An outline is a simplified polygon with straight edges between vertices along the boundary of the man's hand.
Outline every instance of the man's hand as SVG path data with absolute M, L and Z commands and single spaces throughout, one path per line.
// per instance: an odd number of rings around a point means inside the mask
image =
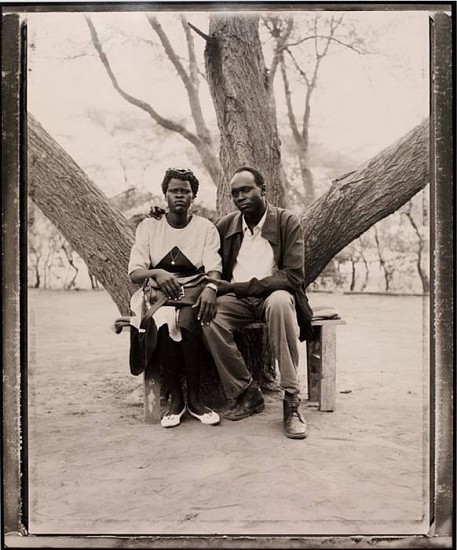
M 169 299 L 178 300 L 182 295 L 182 291 L 180 283 L 174 275 L 162 269 L 158 269 L 160 270 L 155 270 L 154 278 L 161 289 L 165 292 Z
M 166 212 L 163 208 L 160 207 L 155 205 L 156 206 L 151 206 L 150 209 L 148 216 L 153 218 L 159 221 Z
M 216 303 L 216 293 L 213 289 L 209 288 L 205 288 L 200 295 L 196 303 L 193 307 L 198 309 L 198 313 L 197 317 L 202 325 L 207 325 L 213 320 L 216 315 L 217 308 Z

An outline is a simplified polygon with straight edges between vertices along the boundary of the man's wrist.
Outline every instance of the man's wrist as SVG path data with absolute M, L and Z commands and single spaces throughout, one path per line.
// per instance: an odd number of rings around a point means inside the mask
M 214 290 L 216 293 L 217 295 L 218 289 L 218 288 L 216 284 L 211 282 L 207 284 L 206 283 L 205 288 L 208 288 Z

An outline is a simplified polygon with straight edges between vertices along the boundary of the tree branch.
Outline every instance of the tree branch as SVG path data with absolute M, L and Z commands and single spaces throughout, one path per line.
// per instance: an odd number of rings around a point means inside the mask
M 131 104 L 141 109 L 151 116 L 158 124 L 165 128 L 181 135 L 195 146 L 199 145 L 199 138 L 180 124 L 163 117 L 148 103 L 126 92 L 119 84 L 116 77 L 113 72 L 111 66 L 107 57 L 103 50 L 102 46 L 95 28 L 89 16 L 85 15 L 85 19 L 89 28 L 92 42 L 105 69 L 109 77 L 114 88 L 119 94 L 122 97 Z
M 300 67 L 293 54 L 288 48 L 286 48 L 286 52 L 288 53 L 294 64 L 297 70 L 302 77 L 305 81 L 306 85 L 309 86 L 310 84 L 309 79 L 305 71 Z
M 198 140 L 210 148 L 205 154 L 211 155 L 212 142 L 211 134 L 205 122 L 200 102 L 198 91 L 198 85 L 194 84 L 193 77 L 198 81 L 198 77 L 196 77 L 196 60 L 192 42 L 189 43 L 189 37 L 186 35 L 188 47 L 190 54 L 190 61 L 193 78 L 192 79 L 185 70 L 162 27 L 156 17 L 146 15 L 149 23 L 158 36 L 167 56 L 175 68 L 184 85 L 186 90 L 193 120 L 195 124 Z M 208 170 L 214 180 L 214 167 Z M 215 165 L 218 163 L 216 158 L 212 158 L 210 162 Z
M 396 211 L 429 183 L 429 124 L 427 119 L 402 138 L 381 152 L 356 170 L 335 181 L 328 192 L 313 202 L 302 219 L 307 257 L 306 284 L 312 282 L 335 255 L 351 242 L 380 220 Z M 327 243 L 325 253 L 321 251 L 323 242 Z
M 272 25 L 271 29 L 267 26 L 271 35 L 275 38 L 276 44 L 271 65 L 268 74 L 268 80 L 269 90 L 272 90 L 273 82 L 281 56 L 287 47 L 287 41 L 292 31 L 294 22 L 292 18 L 288 18 L 286 24 L 286 29 L 281 33 L 274 20 L 265 20 Z
M 195 52 L 195 47 L 192 34 L 186 19 L 182 15 L 181 20 L 181 24 L 183 28 L 186 38 L 187 47 L 189 58 L 189 71 L 191 80 L 195 88 L 197 89 L 199 85 L 199 81 L 198 74 L 199 76 L 198 65 L 197 60 Z
M 162 27 L 156 17 L 146 14 L 146 17 L 149 23 L 158 36 L 167 56 L 177 71 L 179 76 L 187 89 L 192 86 L 189 75 L 186 72 Z
M 283 82 L 286 101 L 287 110 L 289 121 L 290 127 L 292 131 L 294 138 L 297 143 L 300 141 L 300 134 L 296 120 L 295 114 L 293 108 L 289 83 L 284 58 L 284 56 L 280 56 L 280 65 Z
M 189 22 L 187 23 L 189 26 L 189 27 L 206 41 L 211 41 L 211 37 L 208 35 L 204 33 L 199 29 Z

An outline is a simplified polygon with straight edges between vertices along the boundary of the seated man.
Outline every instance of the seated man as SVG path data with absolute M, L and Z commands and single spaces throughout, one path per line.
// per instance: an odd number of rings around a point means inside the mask
M 231 182 L 231 192 L 234 203 L 240 212 L 232 212 L 221 219 L 217 225 L 221 240 L 221 253 L 223 265 L 222 281 L 214 281 L 218 294 L 216 318 L 203 326 L 203 339 L 217 366 L 224 390 L 231 403 L 224 417 L 233 420 L 239 420 L 264 409 L 264 399 L 258 386 L 253 380 L 234 341 L 233 332 L 255 321 L 266 321 L 270 340 L 279 366 L 281 386 L 284 390 L 284 430 L 287 437 L 301 439 L 307 436 L 306 422 L 300 410 L 299 385 L 297 373 L 299 357 L 298 340 L 303 340 L 311 334 L 311 311 L 304 290 L 304 255 L 302 230 L 298 218 L 291 213 L 267 203 L 265 197 L 266 186 L 262 175 L 255 168 L 243 167 L 234 172 Z

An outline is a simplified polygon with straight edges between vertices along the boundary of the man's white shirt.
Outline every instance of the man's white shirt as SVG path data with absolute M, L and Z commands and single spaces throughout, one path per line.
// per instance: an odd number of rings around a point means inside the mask
M 272 247 L 268 240 L 261 236 L 261 231 L 266 219 L 267 211 L 265 211 L 264 215 L 254 228 L 252 234 L 243 216 L 242 221 L 243 239 L 233 271 L 231 282 L 235 283 L 248 281 L 253 278 L 261 279 L 270 276 L 275 272 L 277 268 Z

